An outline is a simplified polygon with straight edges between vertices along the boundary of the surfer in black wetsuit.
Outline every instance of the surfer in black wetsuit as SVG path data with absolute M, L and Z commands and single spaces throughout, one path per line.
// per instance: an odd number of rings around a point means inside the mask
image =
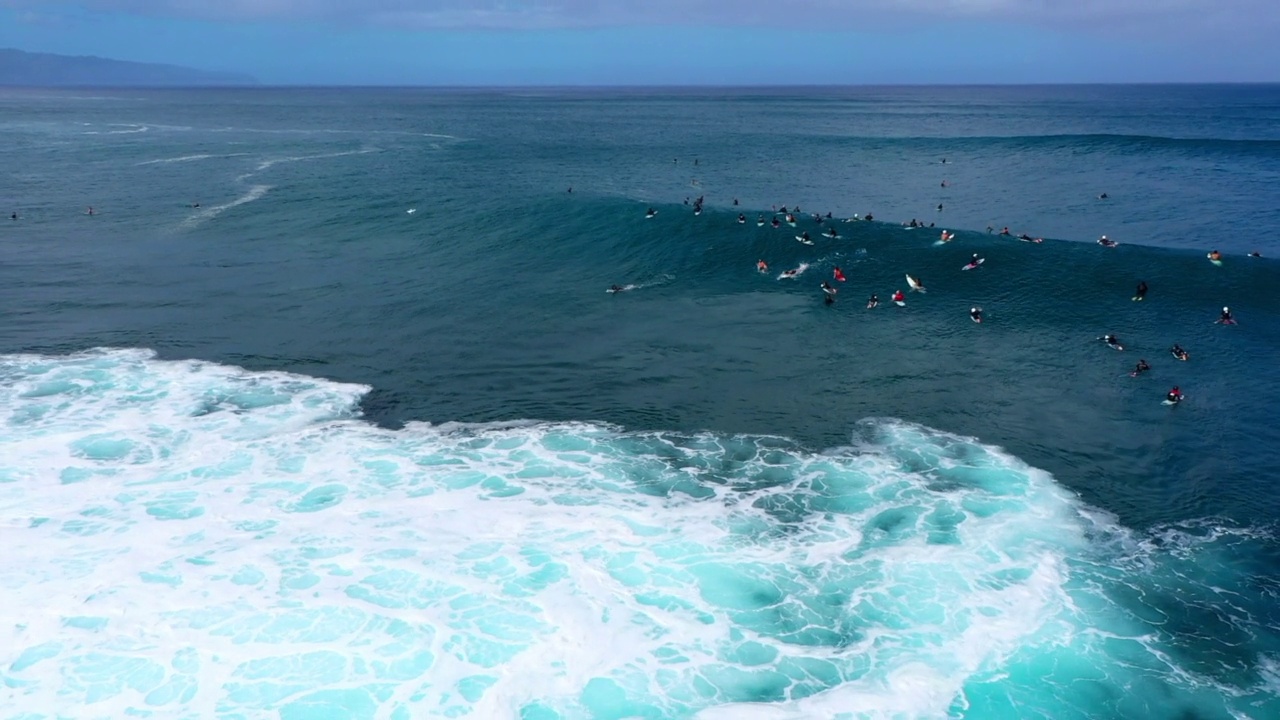
M 803 231 L 801 237 L 802 241 L 806 242 L 810 242 L 811 240 L 808 232 L 807 231 Z
M 868 310 L 869 309 L 877 307 L 879 302 L 877 294 L 870 295 L 867 305 Z
M 1118 244 L 1114 241 L 1110 240 L 1104 235 L 1097 241 L 1100 246 L 1111 248 L 1109 247 L 1114 247 Z
M 837 294 L 837 290 L 826 281 L 823 281 L 820 286 L 824 294 L 826 303 L 830 304 L 834 302 L 835 296 Z
M 1136 377 L 1142 373 L 1150 370 L 1150 366 L 1144 359 L 1140 359 L 1135 367 L 1134 371 L 1131 374 L 1132 377 Z
M 646 213 L 646 217 L 650 218 L 656 215 L 657 214 L 656 210 L 651 207 L 649 208 L 648 208 Z
M 1231 324 L 1235 324 L 1235 321 L 1229 307 L 1223 307 L 1220 318 L 1217 322 L 1224 325 Z
M 741 224 L 745 224 L 746 222 L 746 218 L 744 214 L 740 214 L 738 217 L 738 223 Z
M 1148 287 L 1145 281 L 1140 281 L 1136 289 L 1135 297 L 1132 299 L 1140 301 L 1144 299 L 1148 289 Z
M 1109 334 L 1103 336 L 1101 339 L 1109 346 L 1115 349 L 1119 350 L 1123 349 L 1117 337 L 1113 335 Z
M 733 200 L 733 204 L 734 206 L 738 206 L 739 204 L 739 200 L 735 197 Z
M 1248 254 L 1249 257 L 1258 258 L 1262 258 L 1261 254 L 1257 251 L 1253 251 Z
M 15 220 L 14 221 L 18 220 L 18 215 L 15 210 L 11 215 L 11 220 Z
M 865 217 L 866 222 L 867 221 L 873 221 L 873 217 L 869 212 Z
M 1186 361 L 1189 357 L 1189 353 L 1178 344 L 1175 344 L 1171 349 L 1171 353 L 1173 356 L 1181 361 Z
M 972 320 L 976 323 L 982 323 L 982 310 L 976 307 L 972 307 L 969 314 Z
M 1105 200 L 1109 198 L 1108 194 L 1104 192 L 1105 193 L 1103 193 L 1099 195 L 1099 199 Z
M 621 286 L 615 284 L 610 287 L 610 292 L 611 292 L 616 294 L 624 290 Z

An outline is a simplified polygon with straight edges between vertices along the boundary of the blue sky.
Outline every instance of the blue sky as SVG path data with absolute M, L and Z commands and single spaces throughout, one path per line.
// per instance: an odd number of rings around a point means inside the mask
M 780 84 L 1280 81 L 1280 45 L 1271 38 L 1280 28 L 1280 0 L 790 0 L 781 3 L 758 0 L 77 0 L 0 0 L 0 46 L 32 51 L 91 55 L 249 73 L 270 84 L 520 85 L 525 84 Z

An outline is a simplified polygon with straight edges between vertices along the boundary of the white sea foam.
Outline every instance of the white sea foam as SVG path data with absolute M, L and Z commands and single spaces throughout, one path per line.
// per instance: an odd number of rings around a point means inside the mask
M 197 210 L 182 222 L 182 227 L 188 229 L 194 228 L 205 222 L 216 217 L 228 209 L 252 202 L 261 198 L 269 192 L 272 186 L 268 185 L 252 185 L 244 194 L 229 202 L 219 205 L 204 207 Z
M 409 425 L 398 432 L 374 427 L 357 417 L 363 386 L 191 361 L 160 361 L 147 351 L 97 350 L 74 356 L 0 356 L 0 537 L 7 551 L 0 559 L 0 678 L 10 695 L 0 708 L 87 718 L 118 718 L 150 711 L 169 717 L 532 717 L 944 717 L 965 705 L 965 682 L 996 673 L 1028 642 L 1067 643 L 1086 622 L 1067 622 L 1079 609 L 1068 591 L 1070 558 L 1086 553 L 1095 517 L 1045 475 L 990 447 L 893 421 L 868 422 L 856 447 L 812 454 L 781 438 L 630 433 L 594 424 Z

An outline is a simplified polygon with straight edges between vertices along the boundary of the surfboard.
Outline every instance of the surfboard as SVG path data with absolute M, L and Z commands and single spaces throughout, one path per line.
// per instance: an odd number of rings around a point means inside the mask
M 606 292 L 611 294 L 615 294 L 620 292 L 632 290 L 637 288 L 637 285 L 632 284 L 615 289 L 611 288 L 607 289 Z
M 1180 404 L 1179 403 L 1187 398 L 1184 394 L 1179 401 L 1173 401 L 1166 399 L 1162 401 L 1162 404 L 1167 406 Z
M 777 280 L 788 279 L 794 279 L 800 276 L 809 266 L 807 263 L 802 263 L 793 270 L 795 270 L 794 274 L 789 275 L 784 272 L 784 273 L 778 276 Z
M 407 214 L 413 214 L 416 212 L 416 208 L 411 208 L 406 211 Z
M 1210 253 L 1206 255 L 1207 259 L 1216 266 L 1222 266 L 1222 262 L 1221 259 L 1213 259 Z
M 802 236 L 795 236 L 795 239 L 800 242 L 807 245 L 814 245 L 814 242 L 812 240 L 803 238 Z
M 826 233 L 821 236 L 828 239 L 837 240 L 842 239 L 840 235 L 836 234 L 837 235 Z
M 906 273 L 905 278 L 911 290 L 919 292 L 926 292 L 926 290 L 917 279 Z
M 980 324 L 982 321 L 981 317 L 972 317 L 971 315 L 971 319 L 976 323 Z
M 1189 353 L 1185 356 L 1180 356 L 1175 353 L 1174 354 L 1171 350 L 1171 355 L 1175 357 L 1177 359 L 1181 361 L 1185 361 L 1190 358 L 1189 357 Z
M 1142 301 L 1146 298 L 1143 296 L 1135 296 L 1130 299 L 1133 301 Z
M 901 307 L 905 307 L 905 302 L 903 301 L 894 301 L 897 306 Z
M 961 270 L 968 270 L 973 269 L 979 266 L 985 262 L 985 258 L 980 258 L 975 261 L 962 266 Z
M 656 216 L 657 212 L 650 214 L 646 214 L 646 219 L 651 219 Z
M 764 226 L 765 224 L 765 222 L 761 220 L 759 221 L 757 221 L 757 226 L 760 227 Z

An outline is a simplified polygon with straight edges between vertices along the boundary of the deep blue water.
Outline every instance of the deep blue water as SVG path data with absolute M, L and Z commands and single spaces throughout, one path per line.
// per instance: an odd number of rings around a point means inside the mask
M 22 607 L 0 658 L 5 713 L 117 717 L 130 710 L 207 717 L 684 717 L 1280 717 L 1275 477 L 1279 476 L 1280 246 L 1280 86 L 449 91 L 399 90 L 0 91 L 0 209 L 21 216 L 0 226 L 1 507 L 10 554 L 0 578 Z M 888 301 L 908 273 L 927 285 L 900 309 Z M 755 224 L 798 202 L 797 228 Z M 986 230 L 1006 228 L 1046 240 L 1030 244 Z M 1160 402 L 1174 384 L 1188 397 L 1174 408 Z M 835 304 L 822 303 L 821 281 L 839 286 Z M 1227 304 L 1240 324 L 1214 323 Z M 1096 339 L 1118 334 L 1123 353 Z M 1153 370 L 1128 376 L 1139 357 Z

